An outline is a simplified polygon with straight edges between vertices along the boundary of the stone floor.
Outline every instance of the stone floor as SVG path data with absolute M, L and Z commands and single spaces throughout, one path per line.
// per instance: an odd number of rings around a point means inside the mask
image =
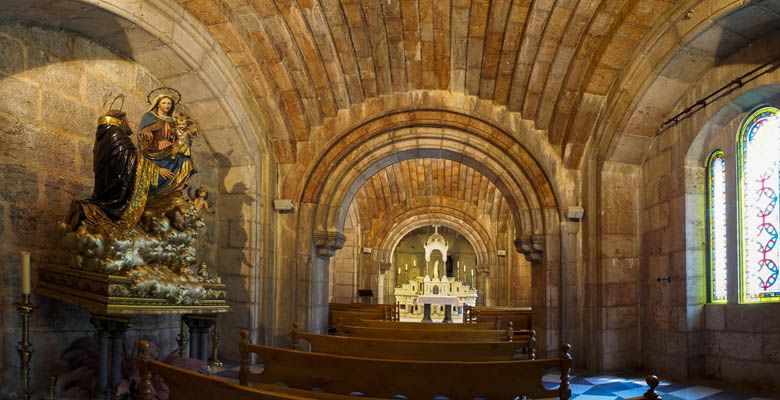
M 643 378 L 637 373 L 609 375 L 602 375 L 584 373 L 573 375 L 571 379 L 572 400 L 621 400 L 641 396 L 648 388 Z M 748 394 L 745 389 L 726 389 L 717 384 L 709 383 L 682 383 L 667 381 L 663 381 L 657 390 L 663 400 L 780 400 L 780 395 L 771 395 L 763 394 L 760 398 L 756 393 Z M 233 365 L 222 368 L 212 369 L 211 374 L 231 379 L 237 379 L 238 367 Z M 550 374 L 544 376 L 543 381 L 546 388 L 556 388 L 560 379 L 559 375 Z M 263 366 L 252 366 L 253 371 L 259 372 Z
M 572 394 L 572 399 L 581 400 L 619 400 L 641 396 L 646 391 L 648 387 L 643 378 L 636 374 L 600 375 L 582 373 L 573 375 L 571 380 Z M 737 391 L 729 391 L 716 384 L 683 383 L 667 381 L 662 381 L 660 386 L 656 390 L 663 400 L 759 400 L 780 399 L 780 397 L 758 397 L 754 394 L 746 394 L 744 389 Z M 543 379 L 546 387 L 551 388 L 557 387 L 560 379 L 559 375 L 546 375 Z

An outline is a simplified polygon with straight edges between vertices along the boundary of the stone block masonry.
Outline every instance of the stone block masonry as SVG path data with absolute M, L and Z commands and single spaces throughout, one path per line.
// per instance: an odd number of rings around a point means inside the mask
M 126 96 L 124 107 L 132 128 L 136 128 L 142 112 L 146 110 L 146 91 L 163 85 L 142 67 L 81 36 L 60 30 L 20 24 L 0 25 L 0 90 L 0 205 L 0 299 L 0 343 L 6 343 L 0 356 L 0 394 L 14 393 L 18 384 L 18 358 L 12 344 L 19 340 L 18 319 L 13 303 L 19 299 L 19 252 L 23 249 L 32 252 L 34 286 L 37 267 L 43 264 L 66 264 L 69 257 L 61 250 L 58 224 L 67 215 L 72 199 L 89 197 L 92 187 L 92 150 L 97 117 L 104 111 L 104 98 L 122 93 Z M 48 373 L 60 374 L 68 371 L 59 358 L 75 339 L 91 337 L 94 333 L 87 313 L 76 307 L 33 294 L 36 310 L 33 314 L 32 341 L 35 348 L 33 359 L 33 384 L 38 398 L 48 391 Z M 144 334 L 158 338 L 163 355 L 173 350 L 178 329 L 176 316 L 151 316 L 135 319 L 133 332 L 127 335 L 128 344 Z M 191 183 L 217 189 L 218 176 L 207 146 L 196 141 L 193 151 L 197 165 L 203 171 L 194 177 Z M 203 236 L 202 253 L 210 264 L 215 265 L 217 258 L 217 228 Z

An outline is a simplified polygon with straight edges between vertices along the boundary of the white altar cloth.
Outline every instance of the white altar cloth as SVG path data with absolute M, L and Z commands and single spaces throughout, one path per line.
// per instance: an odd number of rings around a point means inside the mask
M 454 306 L 458 304 L 458 296 L 451 296 L 429 295 L 422 295 L 417 297 L 417 304 L 435 304 L 452 305 Z

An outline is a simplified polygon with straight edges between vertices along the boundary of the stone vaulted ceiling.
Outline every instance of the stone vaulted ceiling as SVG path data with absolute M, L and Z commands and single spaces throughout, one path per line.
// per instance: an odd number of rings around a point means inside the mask
M 399 218 L 412 219 L 416 216 L 433 214 L 443 212 L 459 216 L 463 220 L 474 221 L 495 234 L 506 229 L 511 223 L 511 212 L 503 195 L 491 181 L 477 170 L 455 161 L 433 158 L 417 158 L 396 163 L 384 168 L 376 173 L 359 188 L 351 204 L 351 209 L 355 211 L 362 226 L 366 242 L 372 243 L 376 235 L 385 229 L 385 223 L 398 222 Z
M 547 130 L 550 143 L 557 145 L 568 166 L 577 166 L 603 102 L 592 99 L 605 96 L 635 48 L 657 20 L 676 2 L 667 0 L 493 0 L 275 0 L 181 0 L 185 8 L 206 26 L 238 68 L 263 108 L 264 118 L 278 161 L 284 163 L 295 162 L 298 143 L 310 140 L 311 130 L 342 110 L 379 96 L 401 92 L 437 90 L 476 96 L 520 114 L 524 120 L 532 120 L 537 128 Z

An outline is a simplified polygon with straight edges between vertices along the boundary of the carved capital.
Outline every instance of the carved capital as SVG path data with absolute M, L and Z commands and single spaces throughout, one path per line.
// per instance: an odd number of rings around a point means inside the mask
M 314 233 L 314 239 L 316 251 L 316 255 L 320 257 L 332 257 L 338 249 L 343 248 L 347 237 L 342 233 L 337 231 L 319 231 Z
M 523 254 L 530 263 L 535 266 L 538 265 L 542 262 L 544 255 L 544 237 L 539 235 L 516 238 L 514 243 L 518 252 Z
M 379 264 L 380 272 L 381 273 L 385 273 L 392 268 L 392 263 L 386 262 L 382 262 Z
M 182 319 L 192 333 L 192 331 L 201 332 L 207 332 L 215 325 L 216 319 L 216 315 L 204 314 L 205 315 L 185 314 L 187 315 L 182 315 Z
M 90 320 L 91 323 L 98 332 L 99 336 L 106 337 L 109 335 L 112 337 L 120 337 L 131 327 L 130 318 L 101 315 L 95 315 L 93 314 Z

